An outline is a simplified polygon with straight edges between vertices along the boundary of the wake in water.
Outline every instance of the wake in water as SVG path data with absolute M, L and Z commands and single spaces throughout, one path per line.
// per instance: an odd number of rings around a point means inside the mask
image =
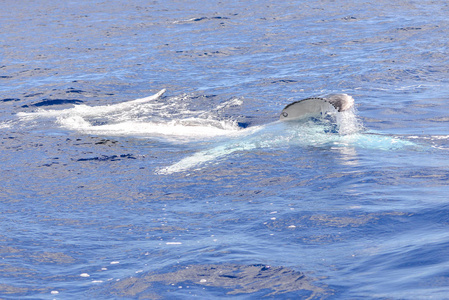
M 235 97 L 216 105 L 212 109 L 204 110 L 204 107 L 210 106 L 210 98 L 185 95 L 168 98 L 160 98 L 166 90 L 162 90 L 153 96 L 117 104 L 93 107 L 85 105 L 77 105 L 69 109 L 57 110 L 40 109 L 30 113 L 18 113 L 19 118 L 24 121 L 40 118 L 53 118 L 57 124 L 64 128 L 89 134 L 108 135 L 127 135 L 157 138 L 175 142 L 207 141 L 209 148 L 198 152 L 156 172 L 160 174 L 168 174 L 200 168 L 211 162 L 237 152 L 248 151 L 258 148 L 283 148 L 291 146 L 338 147 L 354 147 L 384 149 L 396 149 L 413 143 L 386 136 L 366 133 L 355 112 L 352 97 L 343 94 L 321 98 L 310 98 L 295 102 L 288 106 L 282 111 L 281 120 L 258 126 L 243 128 L 238 121 L 227 115 L 229 109 L 242 105 L 243 101 Z M 340 99 L 352 101 L 341 104 Z M 226 140 L 219 139 L 226 136 Z
M 192 99 L 199 100 L 200 97 L 194 97 L 187 95 L 169 98 L 161 98 L 165 91 L 164 89 L 152 96 L 112 105 L 98 106 L 77 105 L 72 108 L 61 110 L 49 110 L 41 109 L 31 113 L 17 113 L 23 121 L 39 118 L 54 118 L 57 124 L 64 128 L 89 134 L 110 135 L 129 135 L 145 137 L 158 137 L 173 141 L 187 141 L 234 134 L 240 130 L 237 120 L 220 118 L 220 113 L 230 107 L 241 105 L 242 101 L 236 97 L 218 105 L 210 110 L 205 111 L 196 105 L 192 105 Z
M 304 147 L 327 148 L 337 148 L 345 152 L 345 149 L 362 148 L 381 150 L 392 150 L 413 145 L 411 142 L 384 135 L 364 133 L 363 129 L 360 122 L 356 117 L 353 110 L 349 110 L 341 113 L 331 115 L 327 115 L 323 118 L 311 118 L 303 120 L 289 121 L 278 121 L 242 131 L 241 134 L 228 141 L 218 143 L 216 146 L 200 151 L 156 172 L 160 174 L 169 174 L 179 172 L 184 172 L 191 170 L 200 169 L 209 163 L 214 162 L 229 155 L 262 148 L 275 149 L 283 149 L 294 146 Z

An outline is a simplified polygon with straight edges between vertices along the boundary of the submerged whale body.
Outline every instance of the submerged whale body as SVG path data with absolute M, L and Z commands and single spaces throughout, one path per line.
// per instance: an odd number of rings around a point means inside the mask
M 354 103 L 354 99 L 350 96 L 346 94 L 334 94 L 323 97 L 316 97 L 308 98 L 293 102 L 285 107 L 281 112 L 280 116 L 280 120 L 300 119 L 314 116 L 328 112 L 332 111 L 336 111 L 341 112 L 348 110 L 353 107 Z

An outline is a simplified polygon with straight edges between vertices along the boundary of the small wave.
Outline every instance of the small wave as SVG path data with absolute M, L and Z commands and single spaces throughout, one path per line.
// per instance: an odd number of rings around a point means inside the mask
M 188 23 L 205 21 L 210 20 L 227 20 L 230 18 L 228 17 L 218 16 L 215 16 L 211 17 L 196 17 L 188 19 L 183 20 L 173 21 L 173 24 L 183 24 Z
M 419 141 L 423 141 L 427 144 L 430 144 L 431 147 L 436 149 L 443 150 L 449 150 L 449 135 L 431 135 L 427 136 L 425 135 L 421 136 L 415 135 L 413 136 L 409 136 L 406 138 L 413 140 Z
M 18 98 L 6 98 L 4 99 L 0 99 L 0 102 L 7 102 L 20 101 L 20 99 Z
M 10 121 L 6 121 L 4 122 L 0 122 L 0 129 L 4 129 L 11 128 L 12 126 L 12 122 Z
M 30 106 L 38 107 L 45 106 L 49 106 L 67 104 L 79 104 L 84 102 L 85 101 L 74 99 L 44 99 L 44 100 L 33 104 Z M 28 105 L 23 105 L 25 106 L 21 106 L 24 108 L 28 107 Z
M 95 161 L 117 161 L 125 159 L 137 159 L 136 157 L 131 154 L 123 154 L 119 155 L 115 155 L 107 156 L 107 155 L 91 157 L 77 159 L 76 161 L 78 162 Z

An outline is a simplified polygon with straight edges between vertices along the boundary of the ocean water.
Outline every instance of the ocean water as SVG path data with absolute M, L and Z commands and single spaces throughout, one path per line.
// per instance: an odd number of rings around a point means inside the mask
M 449 294 L 449 126 L 449 66 L 447 34 L 449 7 L 445 1 L 251 1 L 13 1 L 0 1 L 0 299 L 261 299 L 447 299 Z M 355 109 L 341 113 L 333 112 L 317 118 L 288 122 L 278 121 L 281 108 L 302 98 L 344 92 L 355 98 Z M 149 97 L 164 89 L 164 95 Z

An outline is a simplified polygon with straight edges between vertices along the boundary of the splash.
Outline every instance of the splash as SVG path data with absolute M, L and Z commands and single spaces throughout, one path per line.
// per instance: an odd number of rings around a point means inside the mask
M 339 113 L 335 113 L 336 124 L 338 124 L 338 133 L 342 135 L 346 135 L 355 134 L 362 132 L 364 130 L 363 125 L 359 119 L 357 117 L 356 111 L 354 105 L 353 107 L 345 111 Z

